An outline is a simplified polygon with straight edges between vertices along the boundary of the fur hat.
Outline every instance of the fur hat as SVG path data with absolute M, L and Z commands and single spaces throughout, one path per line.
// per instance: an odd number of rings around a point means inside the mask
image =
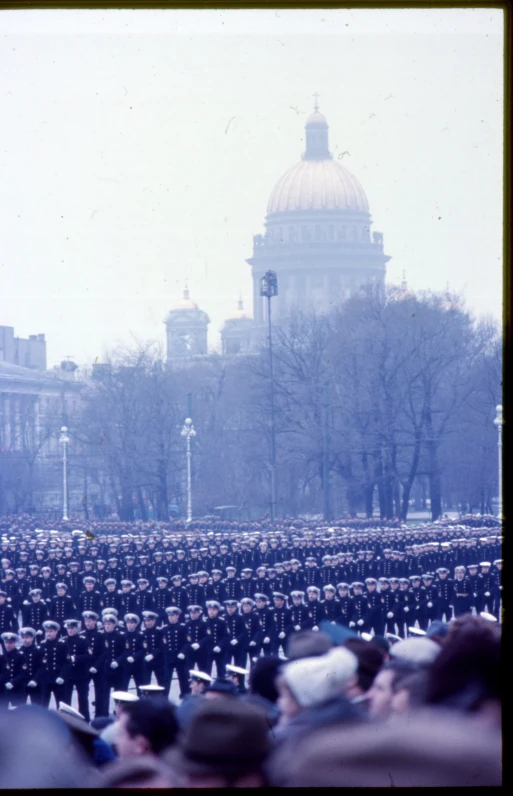
M 346 648 L 337 647 L 332 649 L 324 655 L 292 661 L 285 666 L 283 676 L 286 684 L 300 706 L 306 708 L 320 704 L 341 693 L 342 689 L 357 672 L 358 664 L 356 656 Z

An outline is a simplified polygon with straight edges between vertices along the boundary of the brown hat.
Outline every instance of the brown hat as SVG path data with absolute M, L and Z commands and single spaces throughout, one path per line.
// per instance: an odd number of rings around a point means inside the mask
M 269 750 L 268 727 L 263 712 L 249 703 L 236 700 L 217 700 L 202 704 L 194 714 L 189 724 L 181 736 L 177 745 L 167 756 L 168 763 L 180 774 L 198 775 L 217 773 L 228 776 L 241 774 L 259 767 L 264 762 Z
M 423 709 L 406 722 L 389 723 L 386 733 L 380 724 L 371 725 L 367 723 L 360 727 L 340 725 L 310 733 L 305 741 L 295 745 L 293 752 L 294 758 L 284 758 L 285 747 L 272 758 L 269 770 L 271 784 L 280 787 L 428 787 L 495 786 L 501 785 L 501 738 L 499 733 L 494 731 L 483 733 L 478 724 L 451 711 Z

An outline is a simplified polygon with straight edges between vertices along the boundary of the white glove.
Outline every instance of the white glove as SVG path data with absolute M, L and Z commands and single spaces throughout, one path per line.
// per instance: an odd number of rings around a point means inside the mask
M 332 620 L 331 623 L 332 624 L 334 624 L 335 626 L 336 622 Z
M 30 605 L 30 601 L 26 600 L 23 603 L 23 605 Z
M 255 641 L 251 641 L 249 645 L 250 646 L 252 647 L 256 646 L 256 642 Z
M 183 660 L 185 659 L 185 655 L 182 653 L 180 653 L 177 655 L 178 659 Z
M 134 663 L 134 658 L 131 656 L 127 658 L 127 662 L 131 664 Z
M 152 654 L 149 654 L 144 657 L 145 661 L 148 662 L 152 661 L 154 657 Z
M 64 679 L 60 677 L 59 677 L 54 681 L 59 685 L 63 685 L 64 683 Z
M 219 653 L 221 652 L 221 648 L 219 646 L 215 646 L 213 649 L 213 650 L 215 653 Z
M 76 659 L 75 655 L 72 655 L 71 658 L 71 662 L 74 664 L 76 660 Z
M 285 638 L 286 633 L 282 631 L 282 632 L 279 633 L 279 638 L 281 639 Z
M 263 640 L 263 643 L 266 644 L 270 643 L 270 639 L 269 637 L 265 637 Z
M 428 602 L 427 605 L 428 608 L 432 608 L 433 606 L 432 602 Z
M 238 640 L 236 639 L 232 639 L 230 643 L 233 647 L 234 646 L 238 644 Z
M 34 681 L 32 680 L 27 683 L 28 687 L 32 688 L 37 687 L 37 683 Z
M 5 686 L 6 689 L 11 690 L 13 689 L 13 684 L 11 683 L 6 683 Z
M 420 608 L 420 607 L 418 604 L 416 607 L 416 610 L 419 610 Z
M 198 643 L 193 643 L 191 646 L 194 651 L 198 650 L 200 646 Z
M 315 626 L 312 627 L 313 632 L 314 631 L 318 631 L 319 629 L 319 627 L 315 625 Z
M 387 614 L 387 618 L 392 619 L 394 615 L 393 612 L 388 612 Z
M 353 621 L 349 622 L 349 627 L 355 627 L 355 622 L 351 622 Z
M 295 627 L 294 625 L 294 629 L 297 631 L 298 631 L 302 628 L 301 627 L 300 625 L 296 625 Z
M 113 669 L 119 668 L 118 667 L 119 664 L 115 661 L 112 661 L 111 665 L 110 663 L 110 668 Z
M 42 630 L 38 630 L 36 633 L 37 636 L 39 636 L 43 635 L 43 631 Z
M 409 612 L 409 608 L 408 607 L 404 607 L 404 609 L 402 609 L 406 612 Z
M 490 597 L 490 592 L 485 592 L 485 596 L 488 597 Z
M 476 598 L 477 598 L 477 593 L 473 593 L 473 597 Z
M 93 667 L 92 666 L 89 670 L 89 673 L 94 674 L 98 673 L 97 672 L 97 669 Z
M 364 620 L 363 619 L 359 619 L 357 622 L 358 627 L 359 626 L 362 626 L 364 624 Z

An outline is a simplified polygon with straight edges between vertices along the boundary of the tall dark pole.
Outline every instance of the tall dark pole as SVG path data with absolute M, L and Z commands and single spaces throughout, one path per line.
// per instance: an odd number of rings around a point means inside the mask
M 269 357 L 270 379 L 271 420 L 271 522 L 274 523 L 276 514 L 276 453 L 275 430 L 274 384 L 273 365 L 272 331 L 271 310 L 271 294 L 268 297 L 268 318 L 269 340 Z
M 268 316 L 269 352 L 270 388 L 270 421 L 271 443 L 270 459 L 271 481 L 271 521 L 274 525 L 277 505 L 276 498 L 276 457 L 275 424 L 274 387 L 273 360 L 272 335 L 271 298 L 278 295 L 278 285 L 277 276 L 275 272 L 268 270 L 260 280 L 260 295 L 267 298 Z
M 324 384 L 323 391 L 323 479 L 323 514 L 325 520 L 330 520 L 330 514 L 329 463 L 328 458 L 329 440 L 328 419 L 329 403 L 328 388 L 328 384 Z

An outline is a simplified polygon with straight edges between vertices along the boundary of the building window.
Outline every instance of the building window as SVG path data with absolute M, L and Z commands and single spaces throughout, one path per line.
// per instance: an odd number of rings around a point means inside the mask
M 301 229 L 301 233 L 302 241 L 308 241 L 310 236 L 309 235 L 308 229 L 307 227 L 303 225 Z
M 315 240 L 317 241 L 321 241 L 322 239 L 322 232 L 321 227 L 320 225 L 316 225 L 315 228 Z
M 283 228 L 281 227 L 279 227 L 279 242 L 282 243 L 283 243 Z
M 334 227 L 333 225 L 329 225 L 328 230 L 328 239 L 331 241 L 335 240 L 334 239 Z
M 338 236 L 339 240 L 345 241 L 346 239 L 347 232 L 346 230 L 346 226 L 341 226 L 338 230 Z
M 293 226 L 289 226 L 289 241 L 291 242 L 295 242 L 296 240 L 296 232 L 294 227 Z

